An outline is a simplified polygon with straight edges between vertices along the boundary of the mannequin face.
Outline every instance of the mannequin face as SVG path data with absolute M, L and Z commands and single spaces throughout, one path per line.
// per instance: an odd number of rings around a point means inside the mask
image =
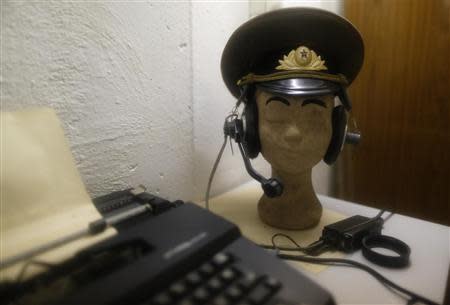
M 322 159 L 326 152 L 330 142 L 332 131 L 331 117 L 334 104 L 334 95 L 330 95 L 310 97 L 291 96 L 274 94 L 257 89 L 256 93 L 256 100 L 258 108 L 259 128 L 262 155 L 272 166 L 277 172 L 285 172 L 294 174 L 301 173 L 310 169 Z

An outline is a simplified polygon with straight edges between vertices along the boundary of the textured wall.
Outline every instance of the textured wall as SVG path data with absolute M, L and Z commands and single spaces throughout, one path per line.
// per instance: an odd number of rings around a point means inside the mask
M 47 105 L 57 110 L 84 181 L 91 195 L 97 195 L 138 183 L 151 186 L 151 190 L 170 198 L 191 198 L 193 189 L 192 102 L 191 75 L 191 36 L 190 3 L 158 3 L 66 2 L 14 2 L 2 1 L 1 45 L 2 56 L 1 61 L 2 111 L 15 110 L 31 106 Z

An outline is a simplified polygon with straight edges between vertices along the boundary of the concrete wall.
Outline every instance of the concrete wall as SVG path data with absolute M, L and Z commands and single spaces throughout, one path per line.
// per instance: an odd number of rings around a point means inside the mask
M 2 1 L 1 42 L 1 68 L 2 110 L 16 110 L 32 106 L 50 106 L 58 112 L 81 174 L 90 194 L 94 196 L 140 183 L 151 186 L 151 190 L 170 198 L 191 198 L 193 194 L 193 135 L 191 51 L 191 26 L 190 3 L 141 2 L 137 3 L 91 2 L 16 2 Z

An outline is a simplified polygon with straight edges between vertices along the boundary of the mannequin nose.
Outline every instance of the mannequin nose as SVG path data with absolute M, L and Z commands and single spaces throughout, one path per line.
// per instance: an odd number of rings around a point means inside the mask
M 293 124 L 286 129 L 284 137 L 287 142 L 298 142 L 302 140 L 302 135 L 300 129 L 294 124 Z

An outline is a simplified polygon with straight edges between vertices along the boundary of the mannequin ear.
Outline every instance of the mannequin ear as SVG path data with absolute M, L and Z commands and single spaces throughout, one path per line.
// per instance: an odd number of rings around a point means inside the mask
M 346 112 L 344 106 L 341 105 L 334 108 L 332 114 L 332 135 L 329 146 L 326 153 L 324 157 L 324 162 L 330 165 L 335 162 L 341 150 L 344 143 L 347 125 L 347 117 Z

